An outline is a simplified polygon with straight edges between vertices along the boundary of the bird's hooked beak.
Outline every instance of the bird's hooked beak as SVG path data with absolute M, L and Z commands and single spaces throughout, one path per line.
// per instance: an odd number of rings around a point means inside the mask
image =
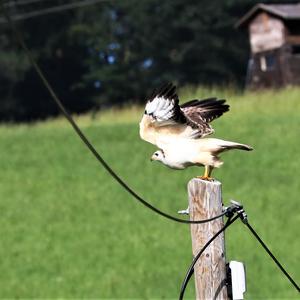
M 150 159 L 151 163 L 152 162 L 157 160 L 157 156 L 156 156 L 153 154 Z

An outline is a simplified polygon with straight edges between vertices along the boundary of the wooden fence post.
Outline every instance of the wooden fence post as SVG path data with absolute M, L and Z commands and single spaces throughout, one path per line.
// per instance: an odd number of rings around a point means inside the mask
M 225 243 L 224 238 L 224 233 L 221 233 L 204 252 L 195 266 L 195 273 L 194 271 L 196 290 L 196 299 L 199 300 L 225 300 L 229 299 L 227 294 L 226 281 Z M 211 182 L 202 180 L 194 177 L 188 184 L 189 205 L 190 213 L 190 220 L 200 220 L 207 219 L 222 213 L 221 183 L 215 180 Z M 192 248 L 194 257 L 198 253 L 208 240 L 224 225 L 223 218 L 220 218 L 210 222 L 202 224 L 191 224 Z

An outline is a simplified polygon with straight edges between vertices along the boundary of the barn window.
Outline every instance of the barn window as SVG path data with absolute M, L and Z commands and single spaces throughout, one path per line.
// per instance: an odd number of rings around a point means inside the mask
M 300 45 L 293 45 L 292 48 L 292 54 L 299 55 L 300 53 Z
M 266 59 L 264 55 L 263 54 L 260 58 L 260 64 L 261 70 L 265 72 L 266 70 Z
M 275 56 L 272 54 L 268 54 L 264 55 L 261 55 L 260 58 L 260 66 L 262 71 L 264 72 L 272 70 L 275 68 Z

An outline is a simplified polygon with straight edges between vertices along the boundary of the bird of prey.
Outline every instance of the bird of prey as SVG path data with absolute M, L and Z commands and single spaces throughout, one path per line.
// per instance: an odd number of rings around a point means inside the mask
M 254 149 L 247 145 L 223 140 L 215 138 L 209 138 L 205 137 L 215 132 L 209 123 L 229 110 L 229 105 L 225 104 L 225 100 L 219 100 L 216 98 L 210 98 L 202 100 L 192 100 L 180 105 L 178 96 L 176 92 L 176 87 L 171 83 L 167 83 L 152 94 L 146 105 L 144 114 L 140 123 L 140 135 L 142 139 L 157 146 L 160 149 L 154 153 L 151 160 L 159 161 L 170 168 L 177 169 L 184 169 L 193 165 L 205 167 L 204 175 L 198 177 L 205 180 L 212 180 L 211 175 L 213 168 L 219 168 L 223 163 L 219 156 L 222 152 L 233 149 L 237 149 L 249 151 Z

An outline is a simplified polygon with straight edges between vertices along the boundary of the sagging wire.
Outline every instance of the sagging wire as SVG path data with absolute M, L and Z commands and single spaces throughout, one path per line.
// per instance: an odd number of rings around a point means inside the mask
M 84 1 L 80 1 L 62 4 L 50 7 L 44 9 L 36 10 L 22 14 L 16 15 L 12 18 L 14 21 L 25 20 L 36 17 L 60 12 L 76 8 L 81 8 L 87 6 L 96 4 L 102 2 L 113 1 L 117 1 L 115 0 L 82 0 Z M 9 2 L 4 4 L 4 6 L 8 7 L 9 6 L 17 6 L 29 4 L 37 2 L 41 2 L 41 0 L 25 0 L 27 1 Z M 5 21 L 5 19 L 0 19 L 0 23 L 6 22 Z
M 91 143 L 81 130 L 68 112 L 44 75 L 41 69 L 34 58 L 31 52 L 27 46 L 20 32 L 17 28 L 14 23 L 2 2 L 1 4 L 4 16 L 5 16 L 9 24 L 16 39 L 23 49 L 34 68 L 38 76 L 51 96 L 51 97 L 59 108 L 62 113 L 69 122 L 77 134 L 83 142 L 95 157 L 111 176 L 131 195 L 142 204 L 149 209 L 158 214 L 168 219 L 179 223 L 190 224 L 200 224 L 209 222 L 222 217 L 227 213 L 223 212 L 220 214 L 211 218 L 203 220 L 188 220 L 177 218 L 162 211 L 155 207 L 140 196 L 116 173 L 103 158 Z

